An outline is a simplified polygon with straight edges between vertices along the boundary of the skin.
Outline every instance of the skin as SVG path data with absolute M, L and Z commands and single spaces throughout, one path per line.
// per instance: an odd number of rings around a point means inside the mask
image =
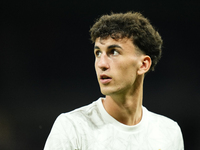
M 147 55 L 146 55 L 136 48 L 131 38 L 126 38 L 115 40 L 110 37 L 104 39 L 96 38 L 94 49 L 95 59 L 95 68 L 97 76 L 101 91 L 105 95 L 105 99 L 101 100 L 106 111 L 113 117 L 120 122 L 127 125 L 135 125 L 139 123 L 142 117 L 142 110 L 143 88 L 143 82 L 145 73 L 148 71 L 151 65 L 151 58 Z M 101 79 L 102 75 L 110 78 L 108 79 Z

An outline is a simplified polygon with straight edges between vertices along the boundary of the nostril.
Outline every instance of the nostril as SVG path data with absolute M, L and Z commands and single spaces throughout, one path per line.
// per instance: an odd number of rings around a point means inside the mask
M 108 69 L 109 67 L 110 66 L 106 63 L 99 63 L 98 66 L 100 69 L 104 71 Z
M 106 71 L 108 68 L 104 67 L 100 69 L 102 69 L 102 71 Z

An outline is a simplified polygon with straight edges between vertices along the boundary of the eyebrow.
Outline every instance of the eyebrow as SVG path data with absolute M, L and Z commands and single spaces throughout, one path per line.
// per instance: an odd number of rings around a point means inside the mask
M 94 49 L 101 49 L 97 46 L 94 46 Z
M 113 45 L 108 46 L 108 49 L 117 48 L 118 48 L 122 49 L 123 48 L 118 45 L 115 44 Z M 97 46 L 94 46 L 94 49 L 101 49 Z

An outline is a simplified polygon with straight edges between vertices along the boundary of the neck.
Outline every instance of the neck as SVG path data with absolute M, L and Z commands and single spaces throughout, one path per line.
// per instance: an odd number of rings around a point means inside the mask
M 113 117 L 120 122 L 127 125 L 134 125 L 138 124 L 141 120 L 142 116 L 142 108 L 143 90 L 143 77 L 144 76 L 140 77 L 136 80 L 135 84 L 131 90 L 121 94 L 106 95 L 106 97 L 103 103 L 105 110 Z

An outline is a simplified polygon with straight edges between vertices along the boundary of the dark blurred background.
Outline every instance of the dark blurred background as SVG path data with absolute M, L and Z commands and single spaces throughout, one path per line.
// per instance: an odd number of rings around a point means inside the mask
M 182 129 L 186 150 L 196 150 L 200 149 L 200 108 L 199 110 L 200 99 L 199 84 L 200 86 L 199 74 L 199 54 L 200 0 L 168 0 L 164 1 L 156 0 L 151 1 L 145 0 L 136 1 L 132 0 L 119 0 L 113 1 L 101 0 L 72 0 L 74 1 L 60 0 L 55 1 L 51 0 L 21 0 L 17 1 L 11 0 L 4 0 L 0 2 L 0 111 L 0 150 L 30 150 L 43 149 L 47 137 L 55 119 L 60 113 L 70 111 L 76 108 L 90 103 L 101 96 L 95 74 L 94 65 L 93 46 L 90 41 L 89 30 L 97 18 L 103 14 L 108 14 L 112 11 L 117 12 L 138 11 L 145 15 L 159 31 L 164 41 L 163 56 L 156 68 L 155 72 L 150 73 L 145 77 L 144 92 L 144 105 L 151 111 L 167 116 L 178 122 Z

